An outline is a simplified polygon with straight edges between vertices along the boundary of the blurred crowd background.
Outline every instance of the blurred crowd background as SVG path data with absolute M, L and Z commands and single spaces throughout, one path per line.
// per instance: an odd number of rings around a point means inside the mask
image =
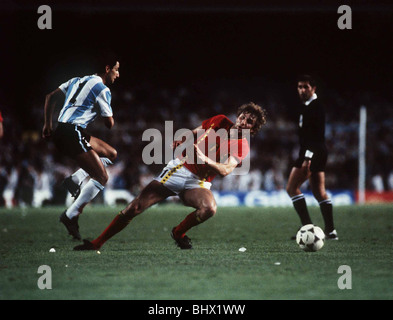
M 180 86 L 162 87 L 146 82 L 130 87 L 121 84 L 121 80 L 112 88 L 113 98 L 112 103 L 116 125 L 112 130 L 107 130 L 99 118 L 86 130 L 118 149 L 118 160 L 108 168 L 110 178 L 106 189 L 126 189 L 134 196 L 164 168 L 162 164 L 145 165 L 142 160 L 142 150 L 150 142 L 142 141 L 142 134 L 146 129 L 153 128 L 160 130 L 164 136 L 164 121 L 174 121 L 174 131 L 181 128 L 192 129 L 200 125 L 201 121 L 216 114 L 225 114 L 234 121 L 237 107 L 252 100 L 268 110 L 268 122 L 259 134 L 251 140 L 251 170 L 248 175 L 217 178 L 213 183 L 213 188 L 219 191 L 280 190 L 285 188 L 289 172 L 298 153 L 297 123 L 294 114 L 297 102 L 295 82 L 287 86 L 264 79 L 234 80 L 223 79 Z M 361 105 L 367 106 L 367 189 L 381 192 L 393 189 L 393 112 L 392 103 L 371 92 L 339 92 L 325 83 L 317 93 L 325 103 L 327 115 L 326 136 L 329 155 L 326 173 L 326 185 L 329 190 L 357 190 L 358 174 L 359 109 Z M 46 141 L 41 138 L 44 96 L 35 98 L 24 117 L 30 124 L 27 131 L 17 111 L 2 105 L 5 134 L 0 143 L 0 194 L 13 192 L 13 205 L 27 205 L 64 204 L 67 194 L 61 185 L 63 179 L 78 169 L 73 160 L 59 156 L 51 141 Z M 34 197 L 38 190 L 40 199 Z
M 4 137 L 0 141 L 0 205 L 4 205 L 4 193 L 14 205 L 63 204 L 67 195 L 60 182 L 77 169 L 73 160 L 59 157 L 52 143 L 41 139 L 45 95 L 70 78 L 94 73 L 88 68 L 91 60 L 104 49 L 111 49 L 120 55 L 120 77 L 112 89 L 112 104 L 116 124 L 112 130 L 107 130 L 99 118 L 86 130 L 118 149 L 118 160 L 108 170 L 110 178 L 106 190 L 127 190 L 134 195 L 162 169 L 163 165 L 144 165 L 141 152 L 148 142 L 141 140 L 145 129 L 155 128 L 163 132 L 165 121 L 174 121 L 174 131 L 181 128 L 193 129 L 203 120 L 221 112 L 234 120 L 237 107 L 250 101 L 261 104 L 268 112 L 268 123 L 251 142 L 251 173 L 243 176 L 231 176 L 213 181 L 213 190 L 281 190 L 285 188 L 290 169 L 298 151 L 296 119 L 292 121 L 297 100 L 296 75 L 309 72 L 318 78 L 317 96 L 325 102 L 327 115 L 326 136 L 329 155 L 326 171 L 326 187 L 330 190 L 357 190 L 358 181 L 359 109 L 364 105 L 367 109 L 366 189 L 379 192 L 393 190 L 393 58 L 392 34 L 393 29 L 391 0 L 359 1 L 351 3 L 352 21 L 351 28 L 343 30 L 337 26 L 339 4 L 323 1 L 234 1 L 164 1 L 156 0 L 132 1 L 114 0 L 109 3 L 103 0 L 59 0 L 49 3 L 52 15 L 52 30 L 42 30 L 37 27 L 39 1 L 32 0 L 3 1 L 0 5 L 0 39 L 3 45 L 0 55 L 3 65 L 0 92 L 0 107 L 4 120 Z

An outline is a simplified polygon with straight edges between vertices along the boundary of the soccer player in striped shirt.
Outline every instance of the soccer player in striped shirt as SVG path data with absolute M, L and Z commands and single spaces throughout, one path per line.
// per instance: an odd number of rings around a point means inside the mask
M 237 112 L 237 118 L 235 124 L 224 115 L 218 115 L 203 121 L 202 125 L 192 131 L 191 142 L 191 149 L 187 150 L 177 158 L 169 162 L 160 175 L 150 182 L 132 202 L 116 216 L 110 224 L 99 237 L 92 241 L 84 240 L 83 244 L 76 246 L 73 250 L 97 250 L 108 240 L 123 229 L 137 216 L 153 205 L 173 195 L 178 195 L 186 206 L 194 207 L 194 211 L 187 215 L 181 223 L 172 229 L 171 235 L 180 249 L 192 249 L 191 240 L 185 233 L 193 227 L 211 218 L 216 212 L 216 203 L 213 195 L 210 190 L 211 182 L 216 175 L 225 176 L 231 173 L 242 162 L 249 152 L 249 145 L 244 133 L 246 129 L 252 135 L 256 134 L 266 122 L 266 114 L 264 109 L 253 103 L 248 103 L 240 107 Z M 214 134 L 220 130 L 227 130 L 226 138 L 220 140 Z M 182 143 L 175 140 L 174 147 Z M 221 152 L 222 148 L 226 152 Z M 212 151 L 213 155 L 208 152 Z
M 119 62 L 115 56 L 103 55 L 97 68 L 98 73 L 82 77 L 75 77 L 62 84 L 55 90 L 46 96 L 44 110 L 45 115 L 42 136 L 46 139 L 51 138 L 59 151 L 64 155 L 73 158 L 81 168 L 63 182 L 76 199 L 71 206 L 60 215 L 60 220 L 65 226 L 68 232 L 75 238 L 80 240 L 78 217 L 82 212 L 83 208 L 103 190 L 108 178 L 105 166 L 113 163 L 117 156 L 117 151 L 111 146 L 102 140 L 88 134 L 84 129 L 99 115 L 103 117 L 105 126 L 110 130 L 114 124 L 113 114 L 111 106 L 111 93 L 108 86 L 114 83 L 119 76 Z M 54 108 L 58 105 L 62 105 L 59 115 L 57 128 L 53 131 L 52 118 Z M 79 187 L 89 175 L 90 179 L 80 191 Z
M 299 187 L 308 179 L 314 196 L 319 203 L 321 212 L 324 220 L 326 239 L 332 239 L 339 240 L 334 226 L 333 215 L 333 208 L 331 200 L 328 196 L 325 189 L 325 167 L 327 160 L 327 150 L 325 142 L 325 111 L 316 94 L 316 84 L 312 77 L 308 75 L 303 75 L 298 78 L 297 87 L 298 93 L 301 103 L 298 114 L 298 128 L 300 145 L 299 156 L 294 165 L 290 174 L 287 185 L 287 193 L 291 198 L 294 207 L 300 218 L 302 225 L 312 224 L 308 211 L 305 198 Z

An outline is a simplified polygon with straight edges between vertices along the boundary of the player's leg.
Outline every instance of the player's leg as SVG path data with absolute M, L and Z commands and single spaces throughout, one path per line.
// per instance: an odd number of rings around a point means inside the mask
M 88 141 L 90 140 L 90 136 L 84 133 L 83 129 L 74 125 L 64 124 L 59 124 L 54 135 L 54 141 L 56 145 L 63 154 L 70 156 L 77 161 L 78 165 L 90 175 L 92 179 L 84 186 L 78 198 L 66 211 L 61 214 L 60 220 L 65 226 L 70 234 L 75 238 L 80 239 L 78 220 L 78 216 L 82 211 L 86 204 L 90 202 L 104 187 L 108 178 L 106 171 L 97 153 L 92 148 Z
M 332 238 L 336 238 L 337 234 L 335 230 L 333 218 L 333 209 L 332 202 L 326 192 L 325 185 L 325 173 L 322 171 L 318 172 L 313 172 L 309 179 L 311 188 L 314 196 L 319 203 L 321 212 L 324 220 L 325 226 L 325 233 L 327 236 L 327 238 L 330 234 Z
M 82 188 L 79 196 L 72 204 L 72 205 L 61 214 L 59 219 L 65 226 L 68 232 L 75 238 L 79 240 L 81 239 L 78 222 L 78 216 L 82 213 L 83 209 L 90 201 L 96 197 L 99 192 L 103 190 L 108 178 L 107 174 L 103 165 L 98 156 L 93 149 L 88 151 L 80 153 L 75 156 L 76 162 L 92 177 L 87 184 Z
M 182 192 L 181 197 L 185 205 L 195 208 L 196 210 L 192 212 L 178 225 L 172 229 L 172 236 L 181 249 L 190 249 L 191 245 L 189 241 L 190 240 L 185 234 L 188 230 L 197 225 L 207 220 L 213 216 L 216 212 L 216 203 L 214 197 L 212 193 L 209 189 L 199 188 L 189 189 Z M 181 240 L 187 238 L 183 241 Z
M 328 196 L 326 192 L 325 185 L 325 176 L 324 172 L 313 172 L 310 177 L 309 180 L 312 191 L 314 196 L 318 202 L 329 199 L 328 198 Z
M 140 214 L 148 208 L 157 203 L 167 198 L 176 194 L 170 190 L 163 185 L 159 181 L 154 180 L 149 183 L 135 199 L 124 209 L 119 213 L 126 217 L 130 221 L 135 217 Z
M 119 212 L 109 225 L 102 233 L 101 235 L 91 242 L 85 241 L 83 245 L 75 247 L 74 250 L 94 250 L 99 248 L 108 240 L 125 228 L 131 221 L 135 217 L 140 214 L 148 208 L 174 194 L 174 193 L 157 181 L 153 180 L 150 184 L 145 187 L 139 195 L 124 209 Z
M 107 158 L 113 163 L 117 157 L 117 150 L 104 141 L 93 136 L 92 135 L 89 142 L 93 149 L 101 158 Z
M 111 146 L 102 140 L 92 136 L 89 136 L 89 142 L 94 151 L 97 153 L 100 158 L 100 160 L 105 167 L 112 164 L 117 157 L 117 151 Z M 75 199 L 79 196 L 80 190 L 80 186 L 85 179 L 89 176 L 88 172 L 82 168 L 80 168 L 74 173 L 70 176 L 65 179 L 63 183 L 67 189 Z
M 85 184 L 81 191 L 79 196 L 67 210 L 66 213 L 67 217 L 71 219 L 79 215 L 87 204 L 96 197 L 99 192 L 103 190 L 108 179 L 108 176 L 104 166 L 99 157 L 97 153 L 93 150 L 89 150 L 89 151 L 81 153 L 75 156 L 75 158 L 79 166 L 88 173 L 91 178 L 88 183 Z
M 294 207 L 301 221 L 302 225 L 304 225 L 312 223 L 308 211 L 307 206 L 304 195 L 300 189 L 301 185 L 309 178 L 310 173 L 302 168 L 293 167 L 289 177 L 286 190 L 292 201 Z

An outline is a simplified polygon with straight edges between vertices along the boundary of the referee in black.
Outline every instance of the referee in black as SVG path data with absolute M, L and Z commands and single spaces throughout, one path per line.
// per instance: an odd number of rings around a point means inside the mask
M 297 85 L 298 94 L 301 102 L 298 108 L 298 130 L 300 146 L 299 154 L 298 158 L 295 162 L 289 177 L 286 190 L 301 221 L 302 225 L 312 224 L 308 211 L 304 195 L 300 189 L 303 183 L 308 179 L 315 199 L 318 201 L 325 225 L 324 231 L 327 239 L 332 239 L 339 240 L 334 226 L 333 215 L 333 208 L 332 203 L 327 194 L 325 188 L 325 167 L 327 160 L 327 150 L 325 142 L 325 111 L 324 107 L 316 93 L 316 85 L 314 79 L 308 75 L 303 75 L 298 78 Z

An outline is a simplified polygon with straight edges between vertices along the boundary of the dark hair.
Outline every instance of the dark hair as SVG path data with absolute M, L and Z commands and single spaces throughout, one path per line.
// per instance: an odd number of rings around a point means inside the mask
M 116 65 L 116 62 L 120 62 L 120 58 L 119 57 L 116 53 L 109 51 L 108 52 L 98 53 L 95 55 L 94 64 L 94 68 L 95 72 L 99 73 L 103 73 L 105 72 L 105 68 L 109 65 L 111 69 Z
M 266 122 L 266 118 L 267 114 L 266 110 L 261 107 L 253 102 L 249 102 L 249 103 L 241 105 L 238 109 L 237 112 L 237 116 L 238 116 L 243 113 L 249 113 L 254 114 L 257 118 L 256 122 L 252 130 L 251 129 L 251 134 L 252 136 L 256 134 Z
M 315 87 L 316 86 L 316 82 L 314 78 L 310 75 L 304 74 L 303 75 L 299 75 L 297 78 L 297 82 L 309 82 L 309 83 L 311 87 Z

